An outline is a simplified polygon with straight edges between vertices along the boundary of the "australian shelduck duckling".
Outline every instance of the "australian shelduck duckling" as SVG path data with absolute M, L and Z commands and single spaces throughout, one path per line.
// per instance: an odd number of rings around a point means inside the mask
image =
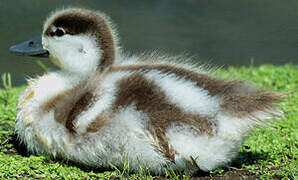
M 169 57 L 150 55 L 140 57 L 134 56 L 127 57 L 123 55 L 117 41 L 117 34 L 108 17 L 101 13 L 83 9 L 71 9 L 54 12 L 45 22 L 42 37 L 43 54 L 48 53 L 52 61 L 60 67 L 59 71 L 48 73 L 38 78 L 29 80 L 29 85 L 20 98 L 17 111 L 16 128 L 20 139 L 30 152 L 62 158 L 93 167 L 108 167 L 112 164 L 121 168 L 122 161 L 128 161 L 131 170 L 138 172 L 141 168 L 149 168 L 154 174 L 163 174 L 170 168 L 192 172 L 198 169 L 208 171 L 218 167 L 226 165 L 235 157 L 247 135 L 258 125 L 266 122 L 279 114 L 276 104 L 281 98 L 279 94 L 271 92 L 264 92 L 250 86 L 243 82 L 223 80 L 212 77 L 203 69 L 182 63 L 184 59 L 177 59 L 181 62 L 174 61 Z

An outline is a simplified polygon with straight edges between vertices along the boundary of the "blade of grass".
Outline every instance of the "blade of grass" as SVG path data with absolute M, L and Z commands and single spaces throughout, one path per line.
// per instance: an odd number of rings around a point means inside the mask
M 46 65 L 39 60 L 36 61 L 38 62 L 36 62 L 39 67 L 46 72 L 49 72 L 50 70 Z

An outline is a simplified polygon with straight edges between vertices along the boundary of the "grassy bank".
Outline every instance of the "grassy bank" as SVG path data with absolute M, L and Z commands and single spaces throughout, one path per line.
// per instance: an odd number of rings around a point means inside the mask
M 298 129 L 298 65 L 287 64 L 282 66 L 264 65 L 256 67 L 242 67 L 238 68 L 232 67 L 214 73 L 218 76 L 237 79 L 248 80 L 262 88 L 274 91 L 283 92 L 289 92 L 290 96 L 280 105 L 285 113 L 285 118 L 272 123 L 267 127 L 261 127 L 251 134 L 243 146 L 238 157 L 234 161 L 229 168 L 218 169 L 210 173 L 199 172 L 195 177 L 212 177 L 216 178 L 225 177 L 245 177 L 278 178 L 293 179 L 298 178 L 298 165 L 297 161 L 298 151 L 298 143 L 297 139 Z M 47 178 L 51 179 L 56 178 L 72 179 L 93 178 L 116 178 L 120 177 L 141 178 L 161 178 L 152 176 L 146 172 L 140 175 L 134 174 L 128 174 L 124 171 L 115 169 L 108 171 L 93 170 L 80 167 L 67 162 L 57 160 L 53 160 L 48 157 L 29 155 L 24 151 L 24 147 L 16 145 L 14 132 L 15 108 L 17 104 L 17 99 L 19 94 L 24 87 L 9 88 L 7 85 L 7 89 L 0 89 L 0 178 L 21 178 L 25 177 L 30 178 Z M 191 178 L 187 175 L 173 172 L 169 172 L 166 177 L 169 178 Z

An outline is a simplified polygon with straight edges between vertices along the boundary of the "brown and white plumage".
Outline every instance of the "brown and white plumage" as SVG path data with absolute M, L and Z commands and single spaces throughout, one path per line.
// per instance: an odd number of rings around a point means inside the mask
M 223 80 L 212 77 L 207 72 L 200 68 L 196 68 L 186 64 L 171 61 L 171 57 L 149 56 L 137 57 L 127 57 L 122 54 L 118 45 L 115 31 L 106 16 L 100 13 L 82 9 L 67 9 L 53 13 L 45 23 L 42 37 L 44 48 L 50 52 L 51 58 L 62 70 L 50 73 L 31 81 L 20 99 L 16 124 L 20 139 L 25 143 L 29 151 L 68 159 L 94 167 L 106 167 L 112 164 L 120 167 L 123 160 L 129 160 L 131 170 L 139 171 L 141 167 L 149 167 L 153 173 L 164 173 L 168 167 L 190 171 L 196 170 L 195 160 L 200 169 L 207 171 L 227 164 L 237 153 L 243 141 L 247 135 L 256 125 L 261 124 L 279 114 L 275 104 L 282 98 L 276 93 L 259 91 L 243 82 Z

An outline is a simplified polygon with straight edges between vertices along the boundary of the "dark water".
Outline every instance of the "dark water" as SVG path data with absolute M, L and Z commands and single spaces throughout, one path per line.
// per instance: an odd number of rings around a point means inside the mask
M 118 28 L 122 45 L 125 50 L 134 53 L 158 49 L 171 54 L 180 54 L 186 52 L 192 55 L 196 55 L 201 61 L 219 65 L 248 65 L 254 58 L 254 64 L 270 63 L 281 64 L 288 62 L 298 63 L 298 0 L 292 0 L 203 0 L 152 0 L 148 1 L 134 0 L 86 0 L 82 1 L 74 0 L 0 0 L 0 73 L 11 72 L 14 85 L 24 84 L 24 77 L 28 75 L 41 74 L 42 70 L 36 63 L 37 59 L 28 57 L 16 56 L 9 53 L 8 48 L 12 45 L 40 35 L 43 22 L 48 13 L 57 8 L 72 6 L 89 8 L 103 11 L 111 16 Z M 50 64 L 45 58 L 43 62 L 48 65 Z

